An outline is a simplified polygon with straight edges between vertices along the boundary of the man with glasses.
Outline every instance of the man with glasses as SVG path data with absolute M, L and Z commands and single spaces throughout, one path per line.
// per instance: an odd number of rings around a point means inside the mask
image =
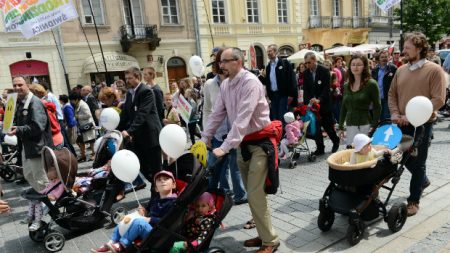
M 269 108 L 265 95 L 264 87 L 255 75 L 243 68 L 243 54 L 239 48 L 228 48 L 223 51 L 220 60 L 220 67 L 226 79 L 221 83 L 219 92 L 212 112 L 202 134 L 202 140 L 210 146 L 212 138 L 223 121 L 227 116 L 231 129 L 220 147 L 213 149 L 214 156 L 221 157 L 233 149 L 237 148 L 237 159 L 242 178 L 247 191 L 247 197 L 251 212 L 255 222 L 257 231 L 259 236 L 244 242 L 245 247 L 260 247 L 257 253 L 270 253 L 276 251 L 279 245 L 279 239 L 272 226 L 270 213 L 266 194 L 264 190 L 265 179 L 268 174 L 268 155 L 259 144 L 248 144 L 246 149 L 241 148 L 241 144 L 245 136 L 259 132 L 270 125 Z
M 325 147 L 321 127 L 325 130 L 333 144 L 332 149 L 332 154 L 338 150 L 340 141 L 336 133 L 334 126 L 334 119 L 332 115 L 332 110 L 330 92 L 330 84 L 331 78 L 330 71 L 322 65 L 317 64 L 317 60 L 315 55 L 312 51 L 305 54 L 304 61 L 307 68 L 304 75 L 304 100 L 305 104 L 316 103 L 320 105 L 320 120 L 317 121 L 317 128 L 315 137 L 314 137 L 317 148 L 313 155 L 323 155 Z
M 382 120 L 390 118 L 390 114 L 388 104 L 388 94 L 392 80 L 398 68 L 392 63 L 388 62 L 389 58 L 389 54 L 387 50 L 383 50 L 379 52 L 379 63 L 373 71 L 372 69 L 372 78 L 378 81 L 378 86 L 380 94 L 381 104 L 381 113 L 380 120 Z
M 146 84 L 147 85 L 152 89 L 155 95 L 155 101 L 158 115 L 160 119 L 162 126 L 162 122 L 164 118 L 164 95 L 162 90 L 159 85 L 155 82 L 156 73 L 155 69 L 152 67 L 147 67 L 143 69 L 143 77 Z
M 285 59 L 278 57 L 278 46 L 274 44 L 270 44 L 267 49 L 268 57 L 270 61 L 265 70 L 261 72 L 260 81 L 266 86 L 267 94 L 270 100 L 270 116 L 272 120 L 279 120 L 284 122 L 284 115 L 288 110 L 289 104 L 296 106 L 297 104 L 298 92 L 296 82 L 295 73 L 290 62 Z

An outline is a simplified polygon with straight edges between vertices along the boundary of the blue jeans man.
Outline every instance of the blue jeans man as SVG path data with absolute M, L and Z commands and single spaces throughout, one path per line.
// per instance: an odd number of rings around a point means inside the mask
M 247 194 L 244 187 L 239 169 L 237 165 L 237 161 L 236 150 L 234 149 L 229 152 L 227 157 L 216 167 L 211 176 L 209 180 L 209 189 L 213 189 L 220 188 L 226 192 L 230 192 L 230 186 L 228 180 L 227 173 L 229 169 L 231 177 L 233 187 L 234 197 L 234 203 L 242 203 L 246 202 L 247 198 Z M 213 137 L 211 143 L 213 149 L 221 146 L 223 142 Z M 211 165 L 215 162 L 217 158 L 209 151 L 208 158 L 208 164 Z

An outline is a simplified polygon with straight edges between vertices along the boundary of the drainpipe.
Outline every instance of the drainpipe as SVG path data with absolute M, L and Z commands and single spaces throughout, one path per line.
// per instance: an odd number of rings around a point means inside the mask
M 194 26 L 196 42 L 196 55 L 198 55 L 201 57 L 200 37 L 199 24 L 198 19 L 198 15 L 197 0 L 192 0 L 192 8 L 194 20 Z

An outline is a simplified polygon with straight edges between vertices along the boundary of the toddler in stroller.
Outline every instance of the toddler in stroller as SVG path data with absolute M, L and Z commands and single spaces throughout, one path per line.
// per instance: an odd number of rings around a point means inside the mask
M 357 164 L 369 161 L 375 159 L 384 155 L 385 154 L 392 154 L 392 152 L 387 148 L 379 147 L 381 148 L 376 149 L 372 148 L 371 143 L 371 138 L 364 134 L 356 134 L 353 140 L 354 152 L 351 154 L 349 162 L 344 164 Z
M 319 203 L 319 208 L 318 227 L 323 231 L 328 231 L 333 224 L 335 217 L 335 213 L 337 213 L 349 216 L 349 225 L 347 231 L 346 238 L 351 245 L 356 245 L 362 238 L 366 227 L 365 222 L 375 219 L 381 214 L 384 219 L 388 224 L 389 229 L 394 233 L 401 230 L 406 221 L 407 215 L 406 204 L 401 202 L 393 204 L 389 210 L 386 209 L 390 198 L 404 170 L 404 166 L 410 155 L 412 150 L 411 145 L 416 146 L 411 136 L 403 135 L 400 142 L 394 150 L 386 152 L 385 146 L 380 149 L 383 155 L 377 158 L 374 151 L 371 155 L 361 155 L 358 159 L 355 155 L 355 150 L 351 149 L 344 150 L 331 155 L 327 160 L 329 167 L 329 177 L 330 183 Z M 366 153 L 370 153 L 370 138 L 366 136 L 363 135 L 359 136 L 355 136 L 355 148 L 360 151 L 366 146 Z M 388 194 L 384 202 L 380 199 L 379 194 L 380 187 L 388 190 Z M 349 162 L 351 156 L 355 156 L 353 164 Z M 386 185 L 389 181 L 393 182 L 391 186 Z M 401 157 L 403 152 L 405 153 L 402 160 Z M 366 159 L 371 156 L 375 159 Z M 373 147 L 377 150 L 377 145 Z M 362 163 L 357 163 L 359 159 Z
M 282 139 L 280 145 L 280 151 L 279 155 L 281 160 L 286 160 L 288 157 L 289 150 L 288 149 L 288 145 L 292 145 L 298 142 L 299 138 L 302 134 L 301 130 L 303 126 L 303 122 L 301 120 L 297 120 L 292 112 L 286 112 L 288 113 L 284 114 L 284 119 L 286 123 L 285 130 L 285 138 Z

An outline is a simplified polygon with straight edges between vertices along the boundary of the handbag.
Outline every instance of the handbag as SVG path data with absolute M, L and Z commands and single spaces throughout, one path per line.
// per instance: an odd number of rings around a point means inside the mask
M 81 126 L 81 124 L 79 128 L 80 133 L 83 133 L 88 131 L 94 128 L 95 126 L 93 122 L 90 122 L 88 123 Z

